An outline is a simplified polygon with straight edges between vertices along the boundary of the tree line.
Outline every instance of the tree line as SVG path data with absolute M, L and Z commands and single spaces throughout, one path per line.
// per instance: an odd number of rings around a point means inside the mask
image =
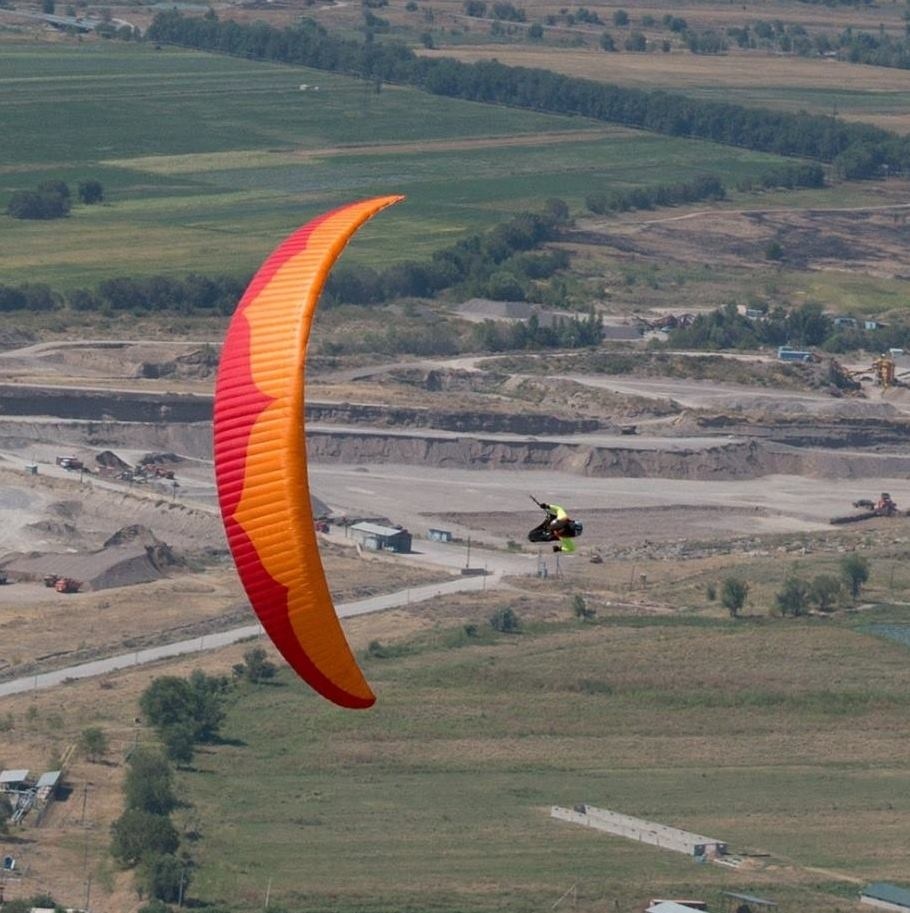
M 141 695 L 139 704 L 145 720 L 156 732 L 162 748 L 140 747 L 129 753 L 123 788 L 125 810 L 111 825 L 110 854 L 121 868 L 135 870 L 138 893 L 151 901 L 139 913 L 167 913 L 166 903 L 183 903 L 192 879 L 194 864 L 191 854 L 181 846 L 181 837 L 170 816 L 180 803 L 175 790 L 174 765 L 188 765 L 193 759 L 197 743 L 216 743 L 225 715 L 225 701 L 232 684 L 226 676 L 210 676 L 196 669 L 187 679 L 171 676 L 157 677 Z M 257 684 L 272 678 L 277 671 L 264 650 L 257 647 L 244 652 L 244 661 L 233 666 L 233 680 Z M 83 732 L 80 744 L 90 760 L 96 760 L 106 751 L 106 740 L 101 729 L 93 728 Z
M 716 175 L 706 174 L 688 181 L 632 188 L 625 190 L 595 191 L 585 198 L 586 209 L 596 214 L 603 214 L 678 205 L 684 203 L 705 200 L 722 200 L 726 198 L 727 190 L 721 178 Z M 817 162 L 772 168 L 753 176 L 741 179 L 736 186 L 739 191 L 750 191 L 756 189 L 808 187 L 824 187 L 824 169 Z
M 120 311 L 140 312 L 173 311 L 186 314 L 201 312 L 227 315 L 233 312 L 247 282 L 230 276 L 218 275 L 209 277 L 191 273 L 183 279 L 166 276 L 154 276 L 146 278 L 115 278 L 102 281 L 94 290 L 78 289 L 65 293 L 56 292 L 45 284 L 0 285 L 0 312 L 27 311 L 34 312 L 51 311 L 66 307 L 79 311 L 94 311 L 105 313 Z
M 209 676 L 196 669 L 187 680 L 172 675 L 155 679 L 141 695 L 140 704 L 145 719 L 157 732 L 163 749 L 143 747 L 130 752 L 123 787 L 125 811 L 111 825 L 110 853 L 120 867 L 135 870 L 137 890 L 151 900 L 165 903 L 182 902 L 189 886 L 193 868 L 192 856 L 181 846 L 180 836 L 170 816 L 178 804 L 174 786 L 174 770 L 170 763 L 187 764 L 192 760 L 197 742 L 215 742 L 224 716 L 224 697 L 230 681 L 224 676 Z
M 588 210 L 596 214 L 602 214 L 640 209 L 651 209 L 708 199 L 713 200 L 723 200 L 726 196 L 726 190 L 720 178 L 715 175 L 701 175 L 689 181 L 632 188 L 627 190 L 596 191 L 586 196 L 585 203 Z
M 405 297 L 432 297 L 443 289 L 460 286 L 467 294 L 505 300 L 525 300 L 526 280 L 546 278 L 568 265 L 568 254 L 563 251 L 548 251 L 537 254 L 531 253 L 538 246 L 557 237 L 559 229 L 569 221 L 569 209 L 562 200 L 548 200 L 543 213 L 523 212 L 486 232 L 476 233 L 434 253 L 428 261 L 404 261 L 379 270 L 363 266 L 342 266 L 332 271 L 325 285 L 324 303 L 330 306 L 341 303 L 356 304 L 372 304 Z
M 532 315 L 527 322 L 519 321 L 512 322 L 488 320 L 476 325 L 472 333 L 472 349 L 477 350 L 495 352 L 549 348 L 562 348 L 573 349 L 601 345 L 603 330 L 603 318 L 592 311 L 583 317 L 575 316 L 557 319 L 550 325 L 542 325 L 537 315 Z
M 886 351 L 890 348 L 910 348 L 910 325 L 899 323 L 873 330 L 837 327 L 833 318 L 823 312 L 822 306 L 812 301 L 788 311 L 780 307 L 770 310 L 759 319 L 753 319 L 740 314 L 733 303 L 709 313 L 698 315 L 690 326 L 676 328 L 669 333 L 669 342 L 672 347 L 712 350 L 788 345 L 818 347 L 827 352 L 838 353 L 855 350 Z
M 349 74 L 368 80 L 410 85 L 435 94 L 554 113 L 577 115 L 675 136 L 703 139 L 765 152 L 833 162 L 842 176 L 849 178 L 867 177 L 879 172 L 883 164 L 898 172 L 910 165 L 910 140 L 871 125 L 843 122 L 829 116 L 774 111 L 702 99 L 656 90 L 632 89 L 559 74 L 544 69 L 508 66 L 493 60 L 468 64 L 449 58 L 421 58 L 403 44 L 360 41 L 333 35 L 310 19 L 282 30 L 260 22 L 249 24 L 183 16 L 179 11 L 158 12 L 146 34 L 150 40 L 236 55 L 250 59 L 266 59 Z
M 458 285 L 466 294 L 504 300 L 525 300 L 533 281 L 548 278 L 568 265 L 569 254 L 562 250 L 534 251 L 542 244 L 557 237 L 560 228 L 569 221 L 569 209 L 563 200 L 551 199 L 541 213 L 527 212 L 518 214 L 486 232 L 472 234 L 453 245 L 435 252 L 428 261 L 404 261 L 379 270 L 360 265 L 340 266 L 331 273 L 325 285 L 323 304 L 329 307 L 340 304 L 369 305 L 405 297 L 432 297 L 442 290 Z M 61 295 L 44 284 L 0 285 L 0 311 L 50 311 L 66 306 L 76 311 L 127 312 L 135 313 L 173 311 L 184 314 L 201 313 L 231 315 L 251 277 L 239 279 L 226 275 L 205 276 L 191 273 L 182 279 L 161 275 L 142 278 L 117 277 L 102 281 L 93 289 L 77 289 Z

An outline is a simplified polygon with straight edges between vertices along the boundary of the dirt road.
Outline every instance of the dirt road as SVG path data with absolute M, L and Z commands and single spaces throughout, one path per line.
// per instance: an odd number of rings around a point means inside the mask
M 34 690 L 42 690 L 62 685 L 70 681 L 101 676 L 118 670 L 155 662 L 183 655 L 219 649 L 228 645 L 262 636 L 263 630 L 260 624 L 252 624 L 217 633 L 111 657 L 50 672 L 0 683 L 0 698 Z M 417 587 L 336 606 L 340 618 L 349 618 L 433 599 L 456 592 L 479 590 L 499 585 L 500 575 L 489 577 L 465 577 L 446 582 Z

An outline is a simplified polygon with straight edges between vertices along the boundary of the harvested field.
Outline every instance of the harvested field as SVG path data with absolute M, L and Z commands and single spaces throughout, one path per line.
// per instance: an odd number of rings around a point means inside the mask
M 711 263 L 743 267 L 762 261 L 767 244 L 776 239 L 783 248 L 783 265 L 798 270 L 852 272 L 887 279 L 903 279 L 910 275 L 910 257 L 907 246 L 909 209 L 905 204 L 880 208 L 786 210 L 732 210 L 716 209 L 661 216 L 646 212 L 609 220 L 588 219 L 580 226 L 586 243 L 599 243 L 631 255 L 668 258 L 689 264 L 704 261 L 709 250 Z

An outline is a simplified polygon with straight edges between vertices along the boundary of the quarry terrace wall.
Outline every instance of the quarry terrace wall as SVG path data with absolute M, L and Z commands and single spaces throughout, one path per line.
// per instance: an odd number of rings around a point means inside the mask
M 657 823 L 588 805 L 579 805 L 572 809 L 555 806 L 551 808 L 551 817 L 658 847 L 695 856 L 723 856 L 727 851 L 727 844 L 723 841 Z

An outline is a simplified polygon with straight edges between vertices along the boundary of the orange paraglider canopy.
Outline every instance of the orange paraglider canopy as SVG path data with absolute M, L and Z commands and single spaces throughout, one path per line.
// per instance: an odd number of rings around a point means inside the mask
M 268 635 L 298 674 L 318 692 L 343 707 L 360 708 L 371 706 L 376 699 L 355 661 L 336 614 L 320 560 L 310 503 L 303 422 L 306 347 L 314 314 L 329 270 L 354 232 L 369 218 L 404 197 L 387 196 L 354 203 L 317 217 L 287 238 L 262 265 L 239 303 L 225 338 L 216 385 L 214 412 L 214 458 L 219 499 L 229 545 L 244 588 Z

